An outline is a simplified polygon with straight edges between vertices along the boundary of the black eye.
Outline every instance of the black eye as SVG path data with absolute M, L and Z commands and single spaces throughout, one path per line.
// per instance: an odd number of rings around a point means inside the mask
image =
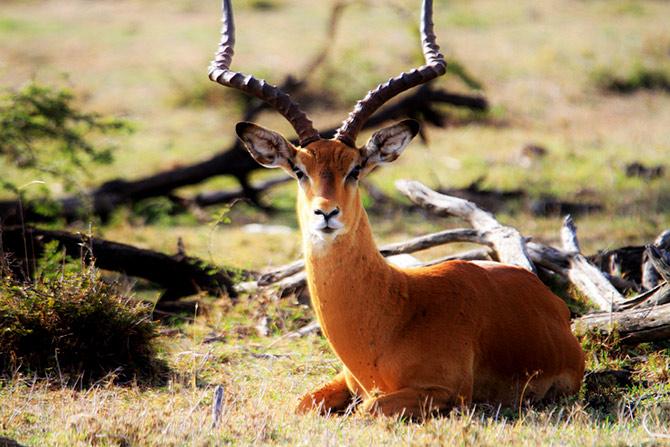
M 347 178 L 351 180 L 358 180 L 361 171 L 361 167 L 362 166 L 358 165 L 354 167 L 348 175 Z
M 299 181 L 305 178 L 305 175 L 303 171 L 298 168 L 294 166 L 293 169 L 293 171 L 295 175 Z

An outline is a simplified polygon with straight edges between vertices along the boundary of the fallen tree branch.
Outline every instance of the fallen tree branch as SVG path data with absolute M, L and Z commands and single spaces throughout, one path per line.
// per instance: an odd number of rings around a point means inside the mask
M 621 307 L 622 309 L 636 307 L 648 307 L 660 305 L 670 302 L 670 264 L 668 260 L 661 250 L 655 245 L 648 245 L 645 251 L 645 263 L 651 265 L 655 274 L 660 278 L 656 281 L 657 285 L 634 298 L 625 301 Z
M 473 203 L 463 199 L 447 196 L 434 191 L 417 181 L 400 180 L 396 182 L 396 188 L 418 205 L 429 210 L 433 213 L 440 216 L 457 216 L 469 222 L 493 248 L 501 262 L 519 266 L 533 272 L 536 272 L 533 262 L 529 258 L 526 247 L 525 240 L 517 230 L 511 227 L 501 225 L 492 214 L 482 210 Z
M 663 279 L 659 273 L 656 263 L 650 258 L 649 247 L 646 246 L 642 261 L 641 276 L 642 276 L 641 280 L 642 286 L 648 289 L 651 289 L 658 285 Z M 666 250 L 670 249 L 670 230 L 666 230 L 659 235 L 655 240 L 652 246 L 660 250 Z
M 410 253 L 423 250 L 439 245 L 456 242 L 473 243 L 487 245 L 491 245 L 484 234 L 479 231 L 472 229 L 452 229 L 421 236 L 402 242 L 385 245 L 381 247 L 380 252 L 384 257 L 401 254 Z
M 249 193 L 242 187 L 230 190 L 214 191 L 200 193 L 191 199 L 183 199 L 185 205 L 193 205 L 201 208 L 231 202 L 238 199 L 245 199 Z M 249 185 L 249 188 L 254 191 L 254 194 L 258 196 L 277 186 L 290 182 L 293 178 L 289 176 L 283 176 L 270 179 L 256 185 Z
M 147 280 L 165 289 L 159 301 L 172 301 L 204 291 L 216 296 L 227 295 L 233 298 L 237 296 L 231 277 L 240 273 L 215 267 L 199 259 L 180 254 L 172 256 L 153 251 L 89 236 L 61 231 L 55 231 L 32 228 L 5 227 L 0 229 L 0 260 L 4 260 L 10 255 L 10 266 L 14 272 L 20 274 L 27 279 L 33 275 L 36 263 L 48 242 L 57 241 L 69 257 L 95 262 L 96 267 Z
M 616 310 L 623 303 L 624 299 L 618 291 L 605 277 L 602 271 L 589 262 L 581 253 L 576 233 L 576 227 L 572 219 L 569 215 L 565 217 L 561 232 L 561 237 L 563 249 L 568 255 L 569 264 L 568 277 L 578 290 L 587 297 L 602 310 L 610 312 Z
M 611 333 L 614 329 L 618 333 L 622 344 L 633 344 L 670 339 L 670 304 L 665 304 L 660 306 L 648 308 L 638 308 L 617 312 L 610 313 L 604 312 L 586 315 L 573 321 L 573 330 L 580 335 L 590 331 L 598 331 L 604 333 Z

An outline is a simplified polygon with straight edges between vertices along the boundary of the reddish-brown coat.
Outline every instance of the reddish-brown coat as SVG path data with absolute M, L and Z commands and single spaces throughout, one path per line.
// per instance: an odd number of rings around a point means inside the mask
M 513 404 L 524 398 L 538 400 L 549 396 L 575 393 L 580 387 L 584 369 L 583 351 L 570 329 L 568 308 L 535 275 L 521 268 L 497 263 L 453 261 L 426 268 L 399 269 L 386 263 L 378 251 L 356 187 L 346 183 L 344 179 L 356 157 L 356 151 L 335 141 L 319 141 L 304 149 L 298 149 L 297 160 L 311 178 L 309 184 L 299 187 L 298 212 L 301 223 L 309 287 L 313 306 L 325 335 L 334 351 L 344 364 L 344 372 L 325 386 L 303 397 L 298 411 L 317 407 L 324 411 L 344 410 L 353 394 L 362 398 L 364 410 L 390 414 L 422 415 L 427 404 L 438 409 L 476 401 Z M 328 244 L 315 244 L 307 229 L 314 207 L 340 207 L 346 231 Z M 331 171 L 327 188 L 318 172 Z

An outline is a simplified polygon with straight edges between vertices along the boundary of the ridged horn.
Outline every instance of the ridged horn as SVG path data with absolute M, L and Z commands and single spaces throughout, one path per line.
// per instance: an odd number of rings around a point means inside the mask
M 432 10 L 432 0 L 423 0 L 422 6 L 420 30 L 421 34 L 422 48 L 426 64 L 422 66 L 403 73 L 396 77 L 390 79 L 369 92 L 362 100 L 358 101 L 354 109 L 336 132 L 335 138 L 351 147 L 355 147 L 356 138 L 362 127 L 372 114 L 393 97 L 411 88 L 427 82 L 446 73 L 446 63 L 443 56 L 440 52 L 433 29 Z
M 209 68 L 209 78 L 222 85 L 235 88 L 266 102 L 286 118 L 296 131 L 300 144 L 303 148 L 310 143 L 321 138 L 311 121 L 295 102 L 291 100 L 290 96 L 277 87 L 253 76 L 230 70 L 234 50 L 235 36 L 235 29 L 232 8 L 230 0 L 222 0 L 222 23 L 221 40 L 214 59 Z

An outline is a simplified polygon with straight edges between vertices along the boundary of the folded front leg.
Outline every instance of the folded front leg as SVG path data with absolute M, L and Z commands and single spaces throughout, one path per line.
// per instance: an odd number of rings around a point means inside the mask
M 455 393 L 442 388 L 432 389 L 421 389 L 405 388 L 397 391 L 370 398 L 365 400 L 362 405 L 362 410 L 369 413 L 376 415 L 394 416 L 399 415 L 412 419 L 423 419 L 435 412 L 449 410 L 455 407 L 469 404 L 471 399 L 471 389 L 460 393 Z
M 296 411 L 299 414 L 303 414 L 312 410 L 317 409 L 320 414 L 336 413 L 345 411 L 347 407 L 352 403 L 353 396 L 348 387 L 346 382 L 345 373 L 341 371 L 334 379 L 323 386 L 312 392 L 308 393 L 302 397 Z

